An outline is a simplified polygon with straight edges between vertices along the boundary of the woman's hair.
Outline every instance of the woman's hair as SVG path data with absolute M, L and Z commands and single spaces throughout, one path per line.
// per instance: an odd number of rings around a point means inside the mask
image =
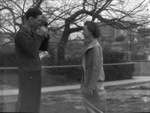
M 86 26 L 87 26 L 87 28 L 92 34 L 94 38 L 99 38 L 101 34 L 100 35 L 100 30 L 98 26 L 95 22 L 91 21 L 87 21 L 83 24 Z
M 49 24 L 48 23 L 47 19 L 43 14 L 43 17 L 42 22 L 43 26 L 48 27 Z
M 31 17 L 35 18 L 40 15 L 42 15 L 42 13 L 39 9 L 35 8 L 32 8 L 28 9 L 28 10 L 25 14 L 26 19 L 28 20 L 29 17 Z

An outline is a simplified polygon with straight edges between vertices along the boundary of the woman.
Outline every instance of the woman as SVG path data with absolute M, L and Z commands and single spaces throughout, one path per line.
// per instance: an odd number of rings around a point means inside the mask
M 95 23 L 91 21 L 88 21 L 84 23 L 83 33 L 85 40 L 85 49 L 82 60 L 82 66 L 83 64 L 84 73 L 81 82 L 81 90 L 83 97 L 85 105 L 86 112 L 89 113 L 106 113 L 106 108 L 105 110 L 106 105 L 105 96 L 105 92 L 103 84 L 105 77 L 103 69 L 103 61 L 102 48 L 97 39 L 100 37 L 100 31 L 96 23 Z

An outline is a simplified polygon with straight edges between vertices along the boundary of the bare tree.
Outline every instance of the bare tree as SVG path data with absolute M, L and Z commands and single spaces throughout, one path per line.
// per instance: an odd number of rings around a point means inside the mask
M 128 1 L 120 0 L 23 0 L 25 1 L 17 0 L 3 0 L 0 4 L 0 12 L 3 12 L 2 16 L 1 17 L 1 31 L 13 32 L 14 34 L 17 30 L 19 24 L 20 25 L 21 21 L 20 20 L 25 10 L 30 7 L 36 7 L 42 9 L 46 16 L 47 16 L 49 24 L 49 30 L 53 31 L 54 32 L 58 30 L 62 30 L 63 32 L 57 48 L 57 54 L 58 64 L 61 64 L 61 60 L 65 60 L 65 48 L 68 41 L 68 39 L 71 33 L 77 32 L 82 30 L 83 28 L 83 23 L 87 20 L 91 20 L 96 22 L 100 22 L 106 24 L 108 24 L 116 28 L 121 29 L 131 29 L 135 27 L 148 24 L 149 12 L 148 14 L 146 10 L 148 1 L 146 0 L 139 0 L 135 2 L 137 3 L 132 4 L 132 0 L 126 0 Z M 13 27 L 13 31 L 7 28 L 7 26 L 11 26 Z M 9 18 L 8 17 L 7 19 L 5 14 L 7 14 Z M 5 11 L 3 10 L 8 10 L 8 12 L 4 12 Z
M 22 21 L 22 16 L 23 16 L 25 11 L 30 7 L 35 7 L 40 8 L 40 6 L 43 1 L 44 0 L 22 0 L 24 1 L 20 0 L 1 0 L 0 5 L 1 21 L 1 28 L 0 28 L 3 32 L 12 34 L 13 37 L 14 35 L 17 31 L 18 27 L 21 25 Z
M 56 18 L 60 18 L 63 23 L 59 28 L 63 28 L 63 33 L 60 41 L 58 47 L 58 64 L 62 64 L 61 63 L 60 61 L 65 59 L 65 47 L 68 41 L 68 38 L 71 33 L 77 32 L 82 30 L 82 26 L 81 26 L 83 22 L 90 19 L 90 20 L 105 23 L 103 24 L 108 24 L 116 28 L 121 29 L 131 29 L 136 27 L 139 26 L 147 24 L 149 21 L 148 19 L 150 15 L 145 12 L 143 14 L 143 10 L 145 10 L 147 3 L 147 1 L 145 0 L 142 1 L 133 7 L 130 7 L 129 10 L 126 6 L 130 5 L 131 0 L 129 0 L 126 2 L 125 2 L 122 0 L 78 0 L 78 2 L 74 2 L 74 4 L 73 6 L 71 2 L 69 3 L 65 3 L 63 7 L 56 10 L 60 12 L 58 15 L 55 15 Z M 64 11 L 63 8 L 66 6 L 67 6 Z M 142 13 L 142 18 L 141 16 Z

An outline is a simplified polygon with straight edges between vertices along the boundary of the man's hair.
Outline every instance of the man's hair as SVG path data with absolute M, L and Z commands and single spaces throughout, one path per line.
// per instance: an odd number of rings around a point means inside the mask
M 46 22 L 43 22 L 43 25 L 46 27 L 48 27 L 48 22 L 44 21 Z
M 39 9 L 35 8 L 32 8 L 28 9 L 28 10 L 25 14 L 26 19 L 28 20 L 30 16 L 31 17 L 36 18 L 37 16 L 42 15 L 42 13 Z
M 101 34 L 100 35 L 100 30 L 98 26 L 95 22 L 91 21 L 87 21 L 83 24 L 87 26 L 87 28 L 92 34 L 94 38 L 99 38 Z

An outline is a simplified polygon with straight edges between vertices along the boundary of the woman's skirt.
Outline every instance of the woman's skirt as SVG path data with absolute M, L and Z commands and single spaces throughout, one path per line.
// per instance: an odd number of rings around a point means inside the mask
M 86 94 L 82 92 L 84 102 L 86 111 L 86 113 L 106 113 L 106 103 L 105 90 L 103 89 L 95 89 L 97 90 L 93 89 L 91 94 Z

